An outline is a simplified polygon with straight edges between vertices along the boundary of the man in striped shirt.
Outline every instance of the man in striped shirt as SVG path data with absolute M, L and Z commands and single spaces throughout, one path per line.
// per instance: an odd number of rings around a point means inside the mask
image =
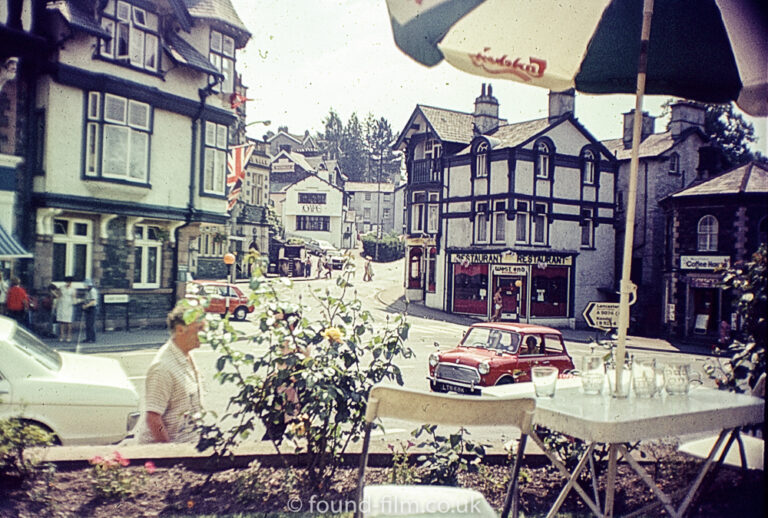
M 185 306 L 177 305 L 168 315 L 167 321 L 171 336 L 168 342 L 161 347 L 149 367 L 146 379 L 144 417 L 138 437 L 140 443 L 171 442 L 194 442 L 197 438 L 194 428 L 193 416 L 202 410 L 200 375 L 190 352 L 201 345 L 197 334 L 204 328 L 202 319 L 187 324 L 184 319 Z

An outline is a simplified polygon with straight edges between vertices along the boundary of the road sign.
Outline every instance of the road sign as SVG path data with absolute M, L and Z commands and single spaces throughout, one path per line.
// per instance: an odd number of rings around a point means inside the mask
M 598 302 L 589 302 L 583 312 L 583 316 L 588 326 L 598 329 L 605 330 L 618 328 L 619 310 L 620 303 Z

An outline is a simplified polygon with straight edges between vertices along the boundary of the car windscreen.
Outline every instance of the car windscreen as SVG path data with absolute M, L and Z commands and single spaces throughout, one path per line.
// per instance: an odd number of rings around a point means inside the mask
M 514 353 L 517 351 L 520 341 L 520 334 L 491 328 L 479 327 L 470 328 L 462 343 L 466 347 L 481 347 L 499 350 L 505 352 Z
M 14 341 L 17 347 L 48 369 L 58 371 L 61 367 L 62 363 L 60 354 L 52 349 L 26 330 L 17 326 L 14 336 Z

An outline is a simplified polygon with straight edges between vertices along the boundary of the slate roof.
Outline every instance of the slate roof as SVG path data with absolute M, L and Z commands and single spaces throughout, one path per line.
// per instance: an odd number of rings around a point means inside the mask
M 519 146 L 545 130 L 554 124 L 549 122 L 548 118 L 543 118 L 530 121 L 504 125 L 485 135 L 490 142 L 493 149 L 501 149 Z M 469 146 L 455 155 L 465 155 L 471 153 L 471 149 Z
M 175 63 L 209 74 L 221 77 L 221 73 L 211 64 L 209 60 L 194 48 L 193 46 L 171 31 L 163 42 L 163 48 Z
M 474 136 L 473 129 L 474 118 L 472 114 L 428 106 L 422 105 L 417 105 L 417 109 L 421 111 L 428 122 L 442 141 L 465 143 L 469 143 Z
M 51 2 L 47 4 L 46 8 L 50 11 L 58 12 L 70 27 L 81 30 L 96 37 L 111 39 L 111 34 L 102 28 L 93 15 L 83 10 L 76 4 L 70 1 L 65 0 L 63 1 Z
M 670 198 L 678 199 L 696 196 L 746 194 L 768 194 L 768 167 L 754 162 L 750 162 L 736 168 L 671 195 Z
M 231 0 L 183 0 L 193 18 L 205 19 L 221 23 L 228 28 L 234 31 L 237 48 L 243 48 L 247 42 L 251 35 L 232 5 Z
M 308 177 L 311 173 L 292 171 L 294 172 L 276 173 L 272 173 L 270 176 L 269 187 L 270 193 L 277 193 L 284 192 L 286 188 Z
M 672 136 L 671 132 L 668 131 L 663 133 L 655 133 L 650 135 L 640 143 L 639 156 L 641 158 L 654 157 L 658 156 L 672 148 L 676 143 Z M 602 144 L 619 160 L 629 160 L 631 155 L 631 147 L 625 149 L 623 139 L 614 139 L 602 141 Z

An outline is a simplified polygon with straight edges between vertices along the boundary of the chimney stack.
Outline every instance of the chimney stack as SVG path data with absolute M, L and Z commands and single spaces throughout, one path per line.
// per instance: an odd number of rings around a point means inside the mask
M 681 101 L 675 103 L 671 106 L 670 129 L 673 139 L 678 140 L 683 132 L 691 128 L 698 128 L 704 133 L 705 121 L 706 108 L 689 102 Z
M 575 89 L 569 89 L 569 90 L 558 92 L 549 91 L 548 116 L 548 120 L 551 124 L 563 116 L 574 113 L 575 101 Z
M 499 127 L 499 105 L 498 101 L 492 94 L 492 86 L 488 83 L 486 92 L 486 84 L 483 82 L 480 96 L 475 99 L 474 120 L 475 133 L 485 134 Z
M 635 111 L 633 108 L 631 111 L 623 114 L 623 144 L 625 149 L 631 148 L 632 144 L 632 137 Z M 642 112 L 641 135 L 641 142 L 654 133 L 655 129 L 655 117 L 649 115 L 648 112 Z

